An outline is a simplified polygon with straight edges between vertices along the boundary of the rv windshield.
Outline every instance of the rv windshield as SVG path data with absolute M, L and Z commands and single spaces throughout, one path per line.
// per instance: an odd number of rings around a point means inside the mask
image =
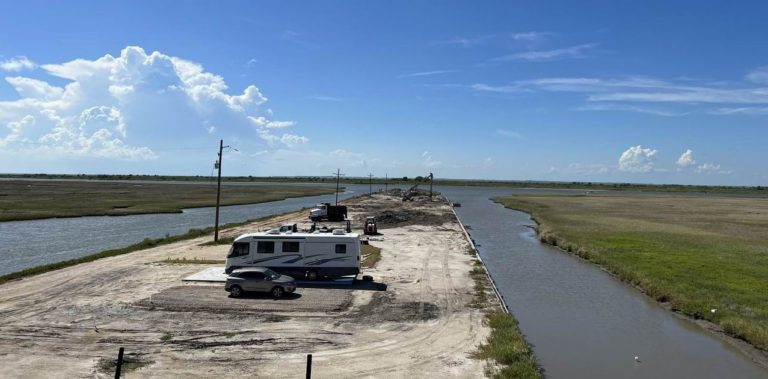
M 281 276 L 277 272 L 267 269 L 269 270 L 264 271 L 264 275 L 267 280 L 272 280 L 276 279 Z

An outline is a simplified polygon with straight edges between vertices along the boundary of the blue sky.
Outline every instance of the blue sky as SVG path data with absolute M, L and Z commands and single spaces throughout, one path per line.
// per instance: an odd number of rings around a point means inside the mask
M 414 176 L 434 172 L 437 177 L 458 178 L 763 185 L 768 181 L 765 159 L 768 113 L 768 3 L 760 2 L 628 1 L 422 2 L 46 2 L 3 3 L 0 15 L 0 122 L 0 172 L 211 174 L 219 138 L 238 149 L 225 152 L 225 175 L 328 175 L 338 167 L 349 176 Z

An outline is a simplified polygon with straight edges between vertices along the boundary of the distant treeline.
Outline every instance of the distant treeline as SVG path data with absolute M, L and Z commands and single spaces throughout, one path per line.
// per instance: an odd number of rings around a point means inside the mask
M 616 190 L 639 191 L 681 192 L 764 194 L 768 194 L 767 186 L 721 186 L 662 184 L 617 183 L 587 182 L 523 181 L 441 179 L 434 179 L 434 185 L 468 186 L 489 186 L 519 188 L 583 189 L 588 190 Z M 179 181 L 204 182 L 215 180 L 215 177 L 207 176 L 140 175 L 78 174 L 74 175 L 66 174 L 0 174 L 0 178 L 54 179 L 115 180 Z M 332 176 L 260 177 L 259 176 L 230 176 L 222 177 L 222 181 L 235 182 L 299 182 L 322 183 L 336 183 L 336 178 Z M 355 177 L 341 177 L 340 182 L 346 184 L 366 184 L 370 183 L 381 185 L 385 183 L 402 185 L 425 184 L 429 182 L 428 178 L 420 176 L 413 177 L 404 176 L 400 177 L 381 178 Z

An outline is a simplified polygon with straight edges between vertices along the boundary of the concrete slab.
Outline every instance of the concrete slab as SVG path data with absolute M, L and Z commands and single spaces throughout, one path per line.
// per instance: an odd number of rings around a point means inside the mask
M 210 267 L 203 270 L 197 273 L 191 275 L 181 280 L 183 281 L 200 282 L 220 282 L 222 283 L 226 281 L 225 266 L 218 266 L 216 267 Z
M 231 298 L 223 288 L 218 286 L 177 286 L 162 291 L 153 295 L 149 298 L 139 301 L 136 305 L 148 307 L 154 310 L 183 311 L 209 312 L 220 313 L 235 312 L 239 314 L 246 312 L 262 313 L 267 312 L 338 312 L 347 309 L 351 303 L 352 297 L 352 290 L 306 289 L 301 289 L 294 293 L 286 294 L 282 299 L 274 300 L 269 293 L 246 293 L 240 298 Z
M 215 267 L 210 267 L 182 279 L 182 281 L 189 282 L 198 282 L 225 283 L 227 276 L 224 271 L 226 267 L 220 266 Z M 350 277 L 344 277 L 335 280 L 315 281 L 311 281 L 297 280 L 296 283 L 300 286 L 306 285 L 316 287 L 327 285 L 352 285 L 354 282 L 354 278 Z

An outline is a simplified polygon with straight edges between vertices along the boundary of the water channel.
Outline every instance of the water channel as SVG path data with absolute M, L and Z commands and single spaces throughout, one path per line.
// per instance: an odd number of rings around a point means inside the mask
M 28 268 L 80 257 L 109 249 L 124 247 L 141 241 L 146 238 L 159 238 L 169 235 L 182 234 L 192 228 L 203 228 L 213 226 L 214 220 L 214 207 L 184 209 L 182 213 L 150 214 L 123 216 L 106 216 L 62 218 L 22 221 L 0 222 L 0 275 L 18 271 Z M 265 203 L 222 207 L 220 211 L 221 224 L 238 222 L 270 215 L 293 211 L 322 202 L 335 202 L 335 194 L 327 195 L 293 198 Z M 369 191 L 369 185 L 346 185 L 345 192 L 339 195 L 339 201 Z M 275 183 L 252 183 L 225 183 L 225 185 L 266 185 Z M 175 184 L 191 184 L 188 182 L 171 182 Z
M 520 322 L 520 326 L 548 378 L 767 378 L 768 372 L 751 361 L 731 345 L 691 322 L 674 315 L 635 289 L 617 280 L 594 265 L 539 242 L 532 228 L 535 224 L 526 213 L 510 210 L 488 200 L 489 197 L 530 191 L 522 190 L 482 189 L 454 187 L 439 189 L 454 202 L 460 202 L 463 206 L 455 209 L 464 224 L 471 226 L 470 232 L 487 267 L 509 307 Z

